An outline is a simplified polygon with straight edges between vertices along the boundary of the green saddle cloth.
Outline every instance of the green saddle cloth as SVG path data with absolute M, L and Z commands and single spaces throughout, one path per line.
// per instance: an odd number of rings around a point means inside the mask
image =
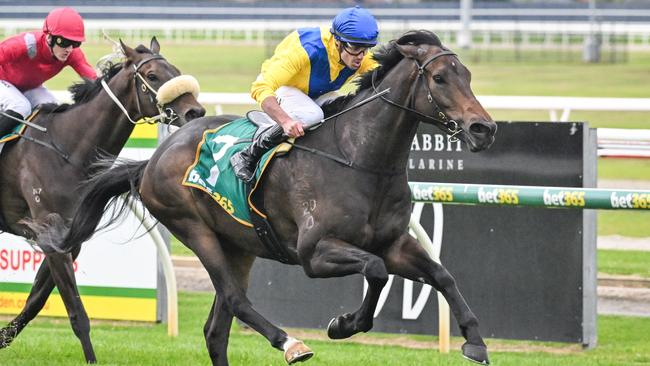
M 21 123 L 17 123 L 17 124 L 10 133 L 7 134 L 3 136 L 0 136 L 0 144 L 10 141 L 17 138 L 21 135 L 23 130 L 27 127 L 25 124 Z
M 249 146 L 258 127 L 245 118 L 240 118 L 217 128 L 204 131 L 202 140 L 197 147 L 196 160 L 188 169 L 183 180 L 182 185 L 196 188 L 206 192 L 230 215 L 241 224 L 252 227 L 245 183 L 236 177 L 230 162 L 230 157 Z M 269 162 L 275 154 L 279 147 L 276 147 L 263 156 L 257 166 L 256 175 L 256 181 L 260 178 Z
M 19 138 L 27 127 L 24 123 L 16 122 L 17 124 L 10 133 L 0 137 L 0 152 L 6 142 Z M 27 121 L 32 121 L 41 110 L 39 106 L 37 109 L 33 110 L 31 114 L 27 117 Z

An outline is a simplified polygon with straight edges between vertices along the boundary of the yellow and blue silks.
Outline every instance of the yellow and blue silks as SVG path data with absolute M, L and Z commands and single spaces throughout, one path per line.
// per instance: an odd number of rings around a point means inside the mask
M 274 55 L 263 63 L 261 72 L 251 86 L 251 96 L 259 103 L 270 96 L 275 96 L 275 91 L 282 86 L 292 86 L 302 91 L 311 98 L 315 99 L 328 92 L 340 89 L 347 81 L 359 75 L 375 68 L 378 64 L 372 58 L 370 53 L 366 54 L 358 70 L 353 70 L 341 63 L 339 51 L 336 46 L 336 40 L 327 27 L 301 28 L 288 35 L 276 48 Z

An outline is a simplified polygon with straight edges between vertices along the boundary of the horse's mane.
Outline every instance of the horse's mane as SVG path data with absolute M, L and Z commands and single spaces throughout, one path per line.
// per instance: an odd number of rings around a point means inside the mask
M 112 78 L 120 71 L 121 71 L 124 65 L 123 63 L 112 63 L 110 62 L 103 68 L 102 75 L 95 80 L 84 79 L 83 81 L 75 83 L 67 89 L 72 94 L 73 104 L 45 104 L 41 106 L 41 111 L 48 113 L 59 113 L 67 110 L 73 107 L 84 104 L 95 97 L 102 89 L 101 81 L 103 80 L 107 82 Z M 141 44 L 134 49 L 139 53 L 147 53 L 151 54 L 151 51 Z
M 114 76 L 121 70 L 123 66 L 121 63 L 107 65 L 109 66 L 104 69 L 102 75 L 95 80 L 84 79 L 83 81 L 75 83 L 67 89 L 72 94 L 73 104 L 66 104 L 68 103 L 58 104 L 54 103 L 41 105 L 41 112 L 50 113 L 60 113 L 68 110 L 73 107 L 83 104 L 92 99 L 102 89 L 101 80 L 109 81 Z
M 397 45 L 419 45 L 423 44 L 437 46 L 444 49 L 438 36 L 431 32 L 426 30 L 412 30 L 402 35 L 399 39 L 391 41 L 377 50 L 373 52 L 373 58 L 379 65 L 376 70 L 376 82 L 378 82 L 398 63 L 405 57 L 397 50 Z M 358 87 L 356 92 L 343 96 L 337 98 L 323 105 L 323 110 L 326 117 L 335 113 L 342 109 L 350 100 L 360 92 L 372 86 L 372 77 L 373 71 L 368 71 L 355 80 L 354 82 Z

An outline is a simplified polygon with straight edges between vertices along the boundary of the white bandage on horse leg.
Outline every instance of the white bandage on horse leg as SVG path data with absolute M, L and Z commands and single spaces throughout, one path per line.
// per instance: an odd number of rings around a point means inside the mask
M 292 346 L 296 343 L 300 342 L 300 341 L 292 337 L 287 337 L 287 338 L 282 347 L 285 352 Z
M 160 105 L 168 104 L 180 96 L 187 93 L 192 93 L 195 98 L 198 98 L 200 88 L 197 79 L 190 75 L 180 75 L 169 80 L 160 87 L 157 93 L 157 100 Z

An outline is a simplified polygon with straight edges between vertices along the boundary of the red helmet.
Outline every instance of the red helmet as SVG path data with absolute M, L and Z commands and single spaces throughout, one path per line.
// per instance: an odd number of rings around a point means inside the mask
M 83 19 L 77 11 L 68 7 L 56 8 L 49 13 L 45 19 L 43 27 L 43 32 L 48 34 L 62 37 L 74 41 L 83 42 L 85 39 Z

